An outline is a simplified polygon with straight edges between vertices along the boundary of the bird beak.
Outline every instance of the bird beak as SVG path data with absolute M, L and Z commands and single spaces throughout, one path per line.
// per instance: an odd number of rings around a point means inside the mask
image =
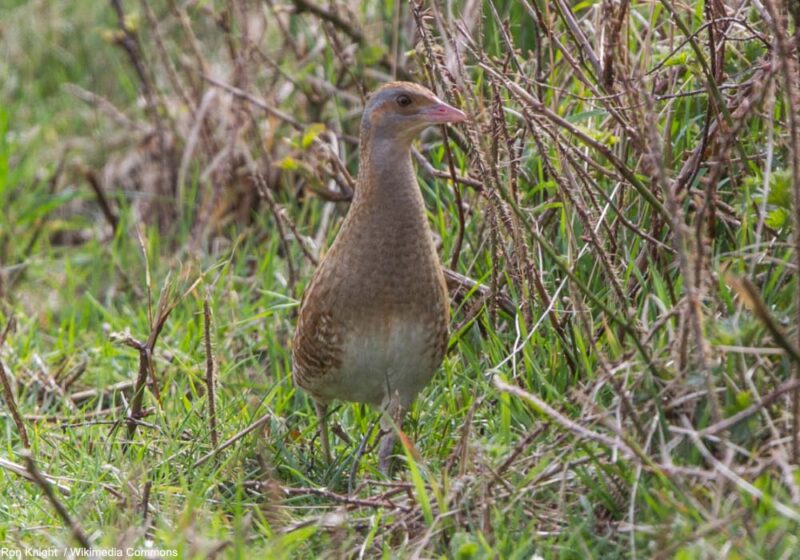
M 464 112 L 441 101 L 438 101 L 419 112 L 429 123 L 452 123 L 461 122 L 466 120 L 466 116 Z

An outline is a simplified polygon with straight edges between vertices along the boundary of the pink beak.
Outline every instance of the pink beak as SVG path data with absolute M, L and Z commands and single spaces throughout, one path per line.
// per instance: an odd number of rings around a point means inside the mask
M 466 116 L 464 112 L 441 101 L 440 101 L 420 111 L 420 114 L 427 120 L 432 123 L 454 123 L 466 120 Z

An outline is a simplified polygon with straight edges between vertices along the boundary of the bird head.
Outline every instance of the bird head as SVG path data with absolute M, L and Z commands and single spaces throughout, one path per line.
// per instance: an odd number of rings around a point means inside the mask
M 434 93 L 422 86 L 408 82 L 391 82 L 376 90 L 368 99 L 362 120 L 362 136 L 367 134 L 373 138 L 389 138 L 410 143 L 426 127 L 439 124 L 461 122 L 466 119 L 466 115 L 461 111 L 440 100 Z

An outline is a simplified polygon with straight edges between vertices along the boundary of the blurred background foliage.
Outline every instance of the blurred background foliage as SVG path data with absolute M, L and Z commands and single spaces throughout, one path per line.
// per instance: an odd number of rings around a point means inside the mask
M 71 493 L 58 497 L 95 546 L 176 546 L 182 557 L 300 557 L 609 558 L 791 558 L 795 554 L 800 514 L 798 455 L 798 239 L 797 38 L 790 7 L 773 0 L 659 2 L 532 0 L 435 2 L 181 1 L 4 0 L 0 2 L 0 330 L 0 355 L 11 391 L 0 411 L 1 459 L 21 464 L 25 442 L 10 410 L 15 402 L 38 467 Z M 290 383 L 290 341 L 298 297 L 346 212 L 358 172 L 357 129 L 365 95 L 384 81 L 401 78 L 423 83 L 470 114 L 466 125 L 426 132 L 416 147 L 420 182 L 453 297 L 450 351 L 442 371 L 419 399 L 406 430 L 415 448 L 391 483 L 380 479 L 369 451 L 356 467 L 358 443 L 377 415 L 366 407 L 342 404 L 334 413 L 337 462 L 327 467 L 320 458 L 312 403 Z M 5 465 L 0 471 L 0 542 L 60 546 L 76 537 L 41 499 L 41 489 Z M 261 418 L 255 429 L 214 458 L 207 409 L 205 328 L 212 343 L 219 436 L 222 442 Z M 132 398 L 147 378 L 142 403 Z M 214 318 L 203 321 L 205 300 Z

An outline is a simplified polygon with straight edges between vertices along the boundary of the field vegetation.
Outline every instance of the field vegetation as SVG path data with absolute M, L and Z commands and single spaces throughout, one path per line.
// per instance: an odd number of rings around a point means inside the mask
M 177 550 L 180 558 L 797 558 L 800 550 L 800 285 L 800 113 L 796 0 L 675 1 L 460 0 L 456 2 L 337 0 L 110 0 L 3 0 L 0 5 L 0 541 L 5 546 L 148 547 Z M 351 404 L 338 404 L 332 414 L 334 463 L 324 463 L 312 401 L 291 383 L 290 343 L 302 290 L 338 229 L 356 185 L 359 119 L 367 92 L 393 78 L 423 83 L 470 116 L 465 124 L 427 131 L 416 146 L 419 179 L 452 295 L 451 338 L 445 364 L 409 414 L 399 467 L 390 479 L 377 471 L 375 410 Z

